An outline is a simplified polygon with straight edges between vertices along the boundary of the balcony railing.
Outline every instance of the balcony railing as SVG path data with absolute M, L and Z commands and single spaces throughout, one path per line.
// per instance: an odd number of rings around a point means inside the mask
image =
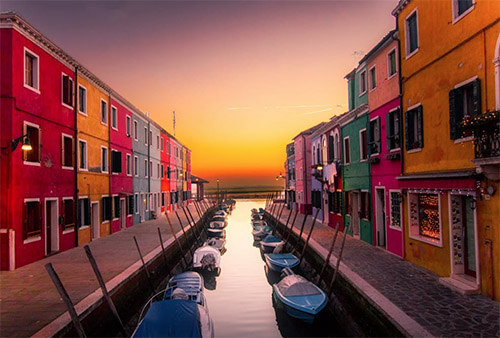
M 500 156 L 500 111 L 492 111 L 467 119 L 462 122 L 462 127 L 464 131 L 472 131 L 474 138 L 475 159 L 496 157 Z

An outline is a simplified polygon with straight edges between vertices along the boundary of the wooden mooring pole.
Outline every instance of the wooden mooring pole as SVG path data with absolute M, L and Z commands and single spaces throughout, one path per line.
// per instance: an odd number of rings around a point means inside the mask
M 73 304 L 58 275 L 54 269 L 51 263 L 47 263 L 45 267 L 60 296 L 65 304 L 68 311 L 70 315 L 71 319 L 79 337 L 86 337 L 83 327 L 77 314 Z
M 149 285 L 153 294 L 155 294 L 155 289 L 152 283 L 151 277 L 149 271 L 145 262 L 142 254 L 137 240 L 135 236 L 133 236 L 135 242 L 140 258 L 142 262 L 143 269 L 145 272 L 146 273 Z
M 334 250 L 335 243 L 337 238 L 340 226 L 340 222 L 337 222 L 335 232 L 332 243 L 324 263 L 320 272 L 317 285 L 320 286 L 322 281 L 322 278 L 327 266 L 328 266 L 331 256 Z
M 190 244 L 189 243 L 188 238 L 185 231 L 181 220 L 177 211 L 176 209 L 175 213 L 180 225 L 185 239 L 188 246 L 189 251 L 191 255 L 192 258 L 193 256 L 193 252 Z
M 182 209 L 189 224 L 194 236 L 195 236 L 196 242 L 200 247 L 203 243 L 199 241 L 201 241 L 200 237 L 199 237 L 195 227 L 195 222 L 193 218 L 192 221 L 189 217 L 187 211 L 186 213 L 186 209 L 189 211 L 188 207 L 184 208 L 184 206 Z M 191 213 L 189 213 L 191 215 L 191 219 L 192 217 Z
M 338 275 L 338 271 L 340 264 L 344 248 L 347 232 L 350 230 L 351 226 L 351 224 L 349 224 L 349 226 L 348 230 L 344 229 L 344 232 L 342 240 L 341 248 L 338 256 L 337 259 L 335 271 L 331 281 L 330 284 L 329 290 L 327 296 L 329 297 L 331 294 L 333 290 L 334 283 Z
M 105 299 L 113 315 L 120 326 L 120 330 L 125 337 L 126 335 L 125 328 L 116 308 L 112 299 L 110 296 L 103 278 L 94 257 L 93 256 L 90 248 L 87 244 L 84 247 L 85 252 L 95 274 L 102 292 Z
M 287 227 L 289 223 L 290 217 L 291 219 L 291 215 L 292 213 L 290 209 L 290 212 L 287 218 L 287 220 L 283 230 L 283 233 L 282 238 L 285 239 L 285 236 L 288 229 Z M 283 243 L 286 244 L 286 242 Z
M 166 218 L 170 228 L 172 234 L 181 252 L 182 258 L 185 264 L 184 268 L 188 266 L 188 264 L 186 260 L 184 251 L 180 242 L 174 230 L 173 226 L 167 213 L 165 213 Z
M 284 242 L 288 242 L 288 241 L 293 230 L 294 225 L 298 214 L 298 210 L 299 209 L 295 210 L 295 212 L 293 220 L 291 224 L 291 226 L 287 235 L 286 241 Z M 291 211 L 292 213 L 292 210 Z
M 164 258 L 166 268 L 167 266 L 168 268 L 168 261 L 166 252 L 164 246 L 163 242 L 160 228 L 159 227 L 157 228 L 160 242 L 163 256 Z
M 299 265 L 300 264 L 304 256 L 310 239 L 316 222 L 320 209 L 317 209 L 312 223 L 311 228 L 309 232 L 305 243 L 303 247 L 299 261 Z

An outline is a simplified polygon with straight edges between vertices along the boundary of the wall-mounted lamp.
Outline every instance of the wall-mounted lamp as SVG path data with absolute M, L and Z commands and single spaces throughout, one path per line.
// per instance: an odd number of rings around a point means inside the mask
M 470 203 L 470 207 L 472 210 L 476 209 L 476 199 L 472 198 L 474 199 L 471 199 Z
M 24 151 L 31 151 L 32 149 L 28 135 L 27 134 L 12 140 L 11 147 L 12 151 L 14 151 L 17 147 L 20 141 L 23 141 L 23 144 L 21 148 Z

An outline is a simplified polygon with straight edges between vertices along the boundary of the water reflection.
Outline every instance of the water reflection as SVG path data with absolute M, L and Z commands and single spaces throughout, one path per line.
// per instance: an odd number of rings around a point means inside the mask
M 215 272 L 204 271 L 202 274 L 204 281 L 204 285 L 205 289 L 210 290 L 212 291 L 216 289 L 217 284 L 216 277 L 218 277 L 220 274 L 220 270 L 219 273 Z

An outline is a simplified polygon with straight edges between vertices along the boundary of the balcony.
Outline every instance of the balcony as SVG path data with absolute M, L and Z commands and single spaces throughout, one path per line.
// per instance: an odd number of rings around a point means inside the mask
M 462 122 L 462 127 L 465 132 L 470 131 L 472 132 L 474 139 L 474 158 L 472 161 L 474 164 L 478 173 L 483 173 L 488 179 L 499 180 L 500 178 L 500 172 L 499 168 L 500 162 L 500 111 L 492 111 L 467 119 Z

